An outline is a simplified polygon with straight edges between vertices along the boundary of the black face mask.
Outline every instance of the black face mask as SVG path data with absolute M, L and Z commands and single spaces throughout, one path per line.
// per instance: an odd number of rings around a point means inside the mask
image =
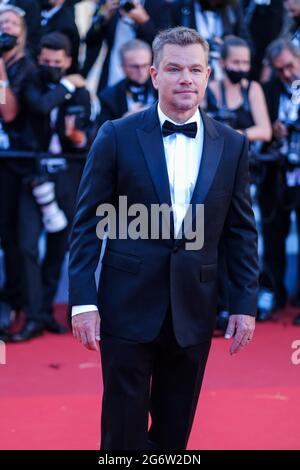
M 249 72 L 241 71 L 236 71 L 229 69 L 226 66 L 225 70 L 226 74 L 231 82 L 234 84 L 240 83 L 239 82 L 243 79 L 248 79 L 249 77 Z
M 17 44 L 17 37 L 9 34 L 7 33 L 2 33 L 0 36 L 0 54 L 7 52 L 13 49 Z
M 40 65 L 39 68 L 40 68 L 42 80 L 47 83 L 51 83 L 55 84 L 59 83 L 59 82 L 63 76 L 64 72 L 62 68 L 53 66 L 45 65 Z
M 50 0 L 41 0 L 41 8 L 42 12 L 44 10 L 48 11 L 52 9 L 53 7 L 54 9 L 54 5 L 53 5 L 48 1 Z

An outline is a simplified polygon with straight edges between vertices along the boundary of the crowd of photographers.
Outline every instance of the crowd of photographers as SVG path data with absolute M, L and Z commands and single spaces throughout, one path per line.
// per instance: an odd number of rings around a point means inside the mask
M 0 340 L 19 342 L 41 335 L 45 330 L 59 334 L 67 330 L 54 319 L 53 306 L 62 267 L 68 248 L 68 237 L 75 204 L 77 190 L 87 151 L 100 125 L 109 119 L 114 119 L 134 113 L 154 103 L 158 98 L 150 80 L 151 44 L 156 33 L 167 27 L 181 25 L 196 28 L 209 43 L 212 75 L 203 105 L 209 114 L 247 136 L 250 142 L 250 168 L 255 198 L 260 210 L 260 221 L 264 245 L 262 261 L 258 319 L 265 322 L 276 310 L 284 309 L 288 301 L 300 308 L 300 261 L 295 284 L 299 287 L 292 299 L 288 299 L 285 283 L 286 259 L 286 240 L 290 229 L 291 213 L 295 214 L 298 237 L 300 232 L 300 123 L 299 119 L 300 57 L 300 0 L 93 0 L 94 11 L 86 36 L 80 38 L 75 18 L 75 4 L 81 0 L 0 0 L 0 241 L 4 259 L 4 281 L 0 291 Z M 226 252 L 220 243 L 220 296 L 217 326 L 224 330 L 230 314 L 227 295 L 228 278 Z M 97 78 L 97 94 L 87 91 L 91 75 Z M 24 312 L 25 322 L 18 331 L 15 327 L 20 310 Z M 300 314 L 293 319 L 296 325 L 300 325 Z

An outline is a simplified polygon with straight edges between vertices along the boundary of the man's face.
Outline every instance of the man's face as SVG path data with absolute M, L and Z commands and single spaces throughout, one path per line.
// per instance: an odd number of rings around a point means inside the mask
M 289 50 L 286 49 L 281 52 L 281 54 L 272 61 L 272 65 L 281 81 L 287 84 L 287 85 L 291 85 L 294 81 L 300 79 L 300 58 L 293 55 Z
M 159 99 L 163 109 L 172 113 L 179 113 L 196 110 L 203 98 L 207 85 L 210 73 L 210 69 L 207 65 L 205 54 L 201 44 L 195 44 L 182 47 L 177 45 L 166 44 L 161 53 L 161 59 L 158 68 L 151 67 L 151 75 L 154 87 L 158 90 L 159 95 Z
M 8 12 L 3 12 L 0 16 L 0 30 L 2 33 L 6 33 L 16 37 L 18 38 L 21 36 L 22 32 L 22 21 L 20 17 L 18 15 L 11 11 L 6 11 Z
M 148 81 L 150 75 L 151 57 L 151 52 L 145 49 L 138 49 L 136 50 L 127 51 L 124 56 L 123 64 L 122 64 L 124 72 L 127 78 L 138 83 L 138 84 L 142 85 Z
M 41 51 L 40 55 L 38 57 L 38 61 L 39 65 L 47 65 L 51 67 L 56 67 L 60 68 L 64 71 L 66 71 L 71 65 L 71 58 L 67 56 L 67 55 L 64 50 L 53 50 L 45 48 L 44 47 Z

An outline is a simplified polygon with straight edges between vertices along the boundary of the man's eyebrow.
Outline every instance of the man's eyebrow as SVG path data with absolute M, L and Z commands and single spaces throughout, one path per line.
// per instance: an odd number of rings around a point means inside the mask
M 183 66 L 177 63 L 175 63 L 169 62 L 171 63 L 167 63 L 166 66 L 172 66 L 181 67 Z M 198 63 L 194 64 L 189 65 L 189 67 L 198 67 L 203 68 L 203 65 Z

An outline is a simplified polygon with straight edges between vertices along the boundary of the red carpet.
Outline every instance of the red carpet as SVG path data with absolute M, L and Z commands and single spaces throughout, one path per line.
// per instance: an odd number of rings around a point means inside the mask
M 255 339 L 251 345 L 236 356 L 229 356 L 229 343 L 221 338 L 214 339 L 202 392 L 189 444 L 189 449 L 300 449 L 300 366 L 293 365 L 291 361 L 292 350 L 291 345 L 294 340 L 300 340 L 300 327 L 291 326 L 292 315 L 298 311 L 294 310 L 277 317 L 275 321 L 257 325 Z M 99 359 L 96 353 L 85 351 L 69 334 L 61 336 L 46 334 L 42 337 L 19 345 L 7 344 L 7 365 L 0 365 L 0 449 L 99 449 L 100 395 L 101 387 Z M 58 317 L 62 316 L 64 309 L 58 309 Z

